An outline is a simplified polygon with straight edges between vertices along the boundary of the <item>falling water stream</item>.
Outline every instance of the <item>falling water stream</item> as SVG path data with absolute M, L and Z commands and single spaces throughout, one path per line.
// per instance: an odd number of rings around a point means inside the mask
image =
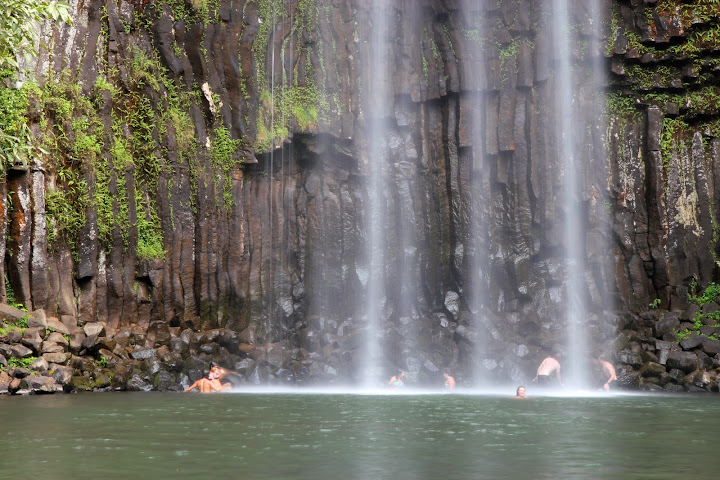
M 388 95 L 387 66 L 388 59 L 386 50 L 388 31 L 387 1 L 381 0 L 373 0 L 370 50 L 369 80 L 366 119 L 369 124 L 368 133 L 368 154 L 366 168 L 369 176 L 367 219 L 367 230 L 368 234 L 366 255 L 368 264 L 366 312 L 367 325 L 366 340 L 361 369 L 361 384 L 367 387 L 374 386 L 383 374 L 379 363 L 381 352 L 378 337 L 382 324 L 383 307 L 385 303 L 385 263 L 386 201 L 387 157 L 385 137 L 386 131 Z
M 583 325 L 586 319 L 586 307 L 584 273 L 585 269 L 585 231 L 581 188 L 583 152 L 577 147 L 576 139 L 584 134 L 588 119 L 582 117 L 574 103 L 577 90 L 573 81 L 572 52 L 577 39 L 570 36 L 571 17 L 568 0 L 557 0 L 555 4 L 557 10 L 553 14 L 554 47 L 560 53 L 557 68 L 557 113 L 559 120 L 556 128 L 560 155 L 563 161 L 562 187 L 564 194 L 562 207 L 565 215 L 564 236 L 567 293 L 565 313 L 567 328 L 567 358 L 563 359 L 565 383 L 574 388 L 586 388 L 589 375 L 587 332 Z
M 362 117 L 366 129 L 367 149 L 360 165 L 368 181 L 367 192 L 364 265 L 357 268 L 360 279 L 367 291 L 361 321 L 366 326 L 358 366 L 360 386 L 371 387 L 388 374 L 387 368 L 392 363 L 383 350 L 382 340 L 388 315 L 392 315 L 392 322 L 412 322 L 418 313 L 416 309 L 418 285 L 416 266 L 418 259 L 417 232 L 413 220 L 412 191 L 416 173 L 414 164 L 393 163 L 391 149 L 398 148 L 398 139 L 390 136 L 394 105 L 389 88 L 391 29 L 393 6 L 382 0 L 372 0 L 367 56 Z M 566 292 L 564 313 L 567 337 L 557 341 L 567 346 L 563 363 L 566 381 L 573 388 L 585 388 L 589 370 L 587 333 L 584 324 L 587 320 L 587 303 L 584 278 L 586 267 L 585 237 L 586 231 L 583 197 L 583 171 L 586 152 L 577 138 L 582 138 L 596 111 L 583 115 L 576 101 L 573 47 L 578 43 L 568 0 L 553 0 L 551 26 L 554 52 L 558 52 L 555 66 L 556 98 L 556 143 L 558 154 L 562 159 L 560 214 L 562 218 Z M 485 363 L 488 327 L 484 314 L 489 307 L 490 265 L 488 216 L 492 208 L 489 176 L 484 149 L 484 119 L 487 114 L 483 94 L 486 58 L 483 45 L 476 44 L 472 64 L 473 85 L 465 85 L 466 91 L 475 98 L 469 117 L 472 123 L 471 181 L 468 234 L 455 256 L 466 256 L 468 263 L 465 296 L 472 315 L 472 326 L 477 333 L 472 370 L 477 385 L 487 382 L 488 369 Z M 316 225 L 316 239 L 312 247 L 320 250 L 307 253 L 311 263 L 307 281 L 310 297 L 308 315 L 322 319 L 326 316 L 332 290 L 327 284 L 329 277 L 322 244 L 322 225 Z M 273 249 L 277 215 L 273 189 L 275 155 L 277 151 L 275 121 L 287 126 L 288 118 L 275 118 L 276 97 L 275 74 L 277 2 L 273 1 L 272 7 L 270 92 L 272 145 L 269 157 L 269 184 L 270 244 Z M 481 0 L 464 0 L 462 7 L 469 17 L 465 24 L 477 29 L 477 38 L 484 39 L 485 5 Z M 276 293 L 272 291 L 274 270 L 280 266 L 271 258 L 268 274 L 268 320 L 273 318 Z M 318 137 L 321 162 L 332 162 L 328 139 Z M 288 75 L 283 71 L 280 96 L 284 99 L 293 80 L 286 77 L 293 71 L 288 67 Z M 388 300 L 388 288 L 395 288 L 399 295 L 396 310 L 388 311 L 395 302 Z M 398 252 L 388 252 L 392 245 L 387 236 L 389 230 L 396 236 Z M 400 272 L 390 272 L 388 262 L 396 259 Z M 286 65 L 286 48 L 281 48 L 283 70 Z M 285 161 L 285 149 L 281 149 L 281 176 Z M 400 286 L 387 284 L 389 278 L 396 279 Z M 415 11 L 411 8 L 402 11 L 405 16 Z M 284 186 L 280 201 L 284 209 Z M 266 331 L 273 331 L 272 325 L 266 325 Z M 396 188 L 388 188 L 391 181 Z M 392 214 L 401 218 L 388 218 Z
M 475 385 L 488 385 L 489 371 L 486 367 L 488 339 L 484 333 L 487 329 L 484 314 L 488 301 L 488 281 L 487 274 L 489 269 L 488 234 L 489 230 L 484 212 L 488 211 L 489 193 L 489 174 L 484 149 L 484 122 L 483 118 L 486 114 L 486 106 L 482 89 L 482 83 L 486 77 L 483 45 L 482 41 L 485 37 L 484 1 L 480 0 L 464 0 L 463 11 L 467 19 L 469 29 L 475 32 L 476 43 L 469 43 L 473 46 L 472 77 L 475 83 L 471 94 L 474 98 L 470 115 L 472 126 L 472 146 L 471 191 L 468 248 L 469 269 L 468 280 L 469 304 L 473 319 L 473 327 L 476 332 L 474 351 L 475 358 L 472 367 L 473 377 Z

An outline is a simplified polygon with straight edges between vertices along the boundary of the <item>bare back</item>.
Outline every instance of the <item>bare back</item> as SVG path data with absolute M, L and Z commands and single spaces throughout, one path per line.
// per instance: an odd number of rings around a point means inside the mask
M 614 367 L 611 363 L 607 362 L 609 361 L 601 360 L 602 367 L 604 374 L 608 377 L 607 381 L 608 383 L 614 380 L 617 380 L 616 372 Z
M 537 375 L 544 375 L 549 376 L 555 372 L 559 373 L 560 369 L 560 364 L 555 358 L 551 357 L 546 357 L 540 365 L 537 370 Z

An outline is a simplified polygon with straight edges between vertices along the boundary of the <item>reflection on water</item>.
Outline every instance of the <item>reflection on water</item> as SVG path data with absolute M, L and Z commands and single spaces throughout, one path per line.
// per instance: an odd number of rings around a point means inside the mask
M 519 401 L 508 397 L 470 394 L 378 395 L 335 393 L 235 394 L 109 393 L 23 397 L 0 397 L 0 420 L 6 439 L 0 459 L 0 478 L 139 478 L 296 479 L 419 479 L 458 478 L 543 480 L 572 479 L 685 479 L 692 472 L 693 478 L 717 478 L 716 432 L 720 429 L 720 404 L 715 396 L 629 396 L 537 397 Z

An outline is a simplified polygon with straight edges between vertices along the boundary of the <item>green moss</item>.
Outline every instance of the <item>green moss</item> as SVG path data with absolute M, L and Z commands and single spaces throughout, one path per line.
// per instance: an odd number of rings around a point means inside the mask
M 8 367 L 13 368 L 29 368 L 33 361 L 37 360 L 37 357 L 33 356 L 22 358 L 16 358 L 12 357 L 7 359 Z
M 4 178 L 7 168 L 16 163 L 22 164 L 26 163 L 29 156 L 37 150 L 31 137 L 27 124 L 26 114 L 28 107 L 28 92 L 37 88 L 36 84 L 30 83 L 19 89 L 10 87 L 0 86 L 0 178 Z
M 301 131 L 313 131 L 321 122 L 329 122 L 331 96 L 318 90 L 317 86 L 296 86 L 276 92 L 273 99 L 268 91 L 262 92 L 260 99 L 260 112 L 257 122 L 256 150 L 261 151 L 267 151 L 280 144 L 289 134 L 288 122 L 294 121 Z
M 670 164 L 673 151 L 685 142 L 692 131 L 689 125 L 680 118 L 676 118 L 664 117 L 661 136 L 661 150 L 663 167 L 666 173 L 669 173 Z
M 215 174 L 215 184 L 217 189 L 222 182 L 223 199 L 226 211 L 230 211 L 234 205 L 234 201 L 232 189 L 232 170 L 239 162 L 235 160 L 235 154 L 244 143 L 240 140 L 231 138 L 230 132 L 223 126 L 217 128 L 213 130 L 214 136 L 210 151 L 210 158 Z
M 86 223 L 86 211 L 89 204 L 89 191 L 86 181 L 80 178 L 78 171 L 64 167 L 55 172 L 61 179 L 62 188 L 50 188 L 45 190 L 45 204 L 47 223 L 47 239 L 51 249 L 61 239 L 65 240 L 74 252 L 76 252 L 79 233 Z
M 167 253 L 163 246 L 164 238 L 160 220 L 154 208 L 152 208 L 153 203 L 145 193 L 136 190 L 137 226 L 138 237 L 137 252 L 138 259 L 159 259 L 164 258 Z

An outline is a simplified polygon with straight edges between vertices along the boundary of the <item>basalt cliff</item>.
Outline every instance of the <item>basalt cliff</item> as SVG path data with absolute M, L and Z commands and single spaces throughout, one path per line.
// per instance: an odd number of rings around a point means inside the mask
M 630 389 L 718 391 L 720 317 L 716 286 L 720 205 L 714 203 L 720 153 L 720 7 L 715 0 L 568 1 L 567 43 L 560 49 L 554 22 L 560 2 L 548 0 L 72 0 L 73 24 L 44 25 L 40 53 L 24 74 L 3 86 L 7 115 L 19 115 L 29 126 L 38 148 L 26 162 L 8 165 L 0 189 L 2 301 L 29 309 L 28 315 L 7 306 L 0 344 L 0 387 L 11 392 L 104 389 L 179 389 L 198 377 L 211 359 L 237 372 L 233 382 L 315 384 L 358 382 L 369 336 L 375 339 L 377 378 L 404 368 L 412 384 L 439 385 L 442 369 L 450 368 L 459 382 L 528 382 L 542 357 L 567 348 L 566 309 L 574 282 L 580 284 L 588 357 L 603 353 L 617 366 L 620 386 Z M 572 110 L 593 120 L 557 134 L 563 118 L 556 99 L 568 89 L 557 73 L 569 62 Z M 578 193 L 568 198 L 561 138 L 569 138 L 578 156 Z M 382 238 L 380 295 L 371 293 L 373 228 Z M 571 243 L 584 253 L 580 282 L 569 280 L 565 252 Z M 581 227 L 576 239 L 564 235 L 571 209 L 580 211 Z M 378 312 L 377 332 L 367 335 L 368 312 Z M 384 36 L 376 37 L 380 20 L 388 24 Z M 381 171 L 381 189 L 371 187 Z

